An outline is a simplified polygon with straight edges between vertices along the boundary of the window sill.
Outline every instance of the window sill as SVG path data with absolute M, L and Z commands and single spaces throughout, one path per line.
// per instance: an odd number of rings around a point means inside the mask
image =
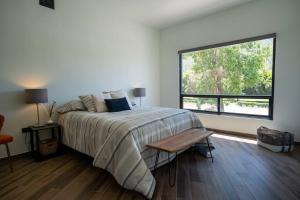
M 187 109 L 185 110 L 189 110 L 196 113 L 207 114 L 219 116 L 226 116 L 231 117 L 229 116 L 236 117 L 245 118 L 256 119 L 273 120 L 273 117 L 269 116 L 254 115 L 250 114 L 246 114 L 232 113 L 221 112 L 221 113 L 216 112 L 212 111 L 205 111 L 197 110 Z

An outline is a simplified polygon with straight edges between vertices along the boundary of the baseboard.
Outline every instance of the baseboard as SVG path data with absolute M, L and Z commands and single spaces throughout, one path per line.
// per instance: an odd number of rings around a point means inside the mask
M 252 139 L 256 139 L 256 135 L 245 133 L 230 131 L 217 129 L 211 128 L 205 128 L 208 130 L 223 134 L 228 135 L 236 136 L 246 138 Z
M 26 152 L 24 153 L 19 154 L 15 155 L 12 155 L 11 158 L 14 159 L 25 157 L 30 156 L 30 152 Z M 3 160 L 7 159 L 9 157 L 5 156 L 7 157 L 2 157 L 1 156 L 0 161 Z

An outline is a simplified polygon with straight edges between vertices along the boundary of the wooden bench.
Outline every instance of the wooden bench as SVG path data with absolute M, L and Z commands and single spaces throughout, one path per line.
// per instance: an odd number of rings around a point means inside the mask
M 172 184 L 170 178 L 171 170 L 171 166 L 169 166 L 169 184 L 172 188 L 175 185 L 177 173 L 177 153 L 181 151 L 185 150 L 191 147 L 200 141 L 204 139 L 206 139 L 206 140 L 210 154 L 210 157 L 213 163 L 213 156 L 212 158 L 211 148 L 208 139 L 208 137 L 214 133 L 215 132 L 209 131 L 205 131 L 195 128 L 193 129 L 189 129 L 173 136 L 168 137 L 152 143 L 146 145 L 149 147 L 157 150 L 157 151 L 154 168 L 154 174 L 156 170 L 160 152 L 163 151 L 168 153 L 168 162 L 170 162 L 170 153 L 175 153 L 175 164 L 174 169 L 175 167 L 175 173 L 173 181 L 173 183 Z

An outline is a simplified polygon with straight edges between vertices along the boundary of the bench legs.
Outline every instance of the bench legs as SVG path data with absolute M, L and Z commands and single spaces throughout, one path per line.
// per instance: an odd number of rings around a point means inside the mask
M 176 182 L 177 174 L 177 152 L 175 153 L 175 157 L 171 164 L 170 161 L 170 154 L 168 151 L 168 155 L 169 171 L 169 184 L 171 187 L 175 186 Z M 157 168 L 160 152 L 160 150 L 157 150 L 155 161 L 153 173 L 154 178 Z M 210 154 L 211 161 L 213 162 L 213 158 L 210 145 L 209 142 L 208 137 L 206 137 L 206 140 Z M 172 166 L 174 168 L 174 172 L 173 181 L 171 181 L 171 170 Z
M 159 158 L 160 152 L 161 151 L 157 150 L 155 162 L 153 173 L 153 176 L 155 176 L 156 171 Z
M 171 187 L 175 186 L 176 182 L 177 172 L 177 152 L 176 152 L 174 160 L 173 160 L 171 164 L 170 161 L 170 153 L 168 153 L 168 158 L 169 170 L 168 168 L 169 174 L 169 184 Z M 153 176 L 155 176 L 157 168 L 160 152 L 161 151 L 157 150 L 155 161 L 153 172 Z M 175 171 L 174 172 L 173 181 L 171 181 L 171 172 L 172 164 Z
M 208 137 L 206 137 L 206 140 L 210 154 L 210 157 L 213 163 L 213 158 L 210 145 L 209 142 Z
M 170 160 L 170 153 L 168 153 L 168 157 L 169 169 L 169 185 L 172 187 L 175 185 L 177 180 L 176 181 L 177 175 L 177 152 L 176 152 L 174 160 L 173 160 L 171 165 Z M 171 169 L 173 164 L 174 166 L 174 173 L 173 180 L 171 183 Z

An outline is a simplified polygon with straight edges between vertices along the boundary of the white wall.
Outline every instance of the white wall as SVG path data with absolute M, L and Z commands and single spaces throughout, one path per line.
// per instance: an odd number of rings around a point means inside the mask
M 53 10 L 38 5 L 38 0 L 0 0 L 0 112 L 7 117 L 3 131 L 11 134 L 16 138 L 11 145 L 12 154 L 18 154 L 28 151 L 20 128 L 36 123 L 35 107 L 24 103 L 24 88 L 48 87 L 49 100 L 56 100 L 59 104 L 78 97 L 78 95 L 94 93 L 106 90 L 124 89 L 129 90 L 134 87 L 147 87 L 147 95 L 143 103 L 150 105 L 159 105 L 160 97 L 159 82 L 159 31 L 122 19 L 114 17 L 113 12 L 101 6 L 101 2 L 96 0 L 83 1 L 79 0 L 63 0 L 55 1 L 57 9 Z M 0 145 L 0 157 L 6 155 L 3 145 Z
M 258 0 L 241 6 L 200 19 L 168 28 L 161 32 L 161 104 L 164 106 L 179 107 L 179 68 L 177 51 L 189 48 L 202 46 L 229 41 L 266 34 L 276 32 L 278 36 L 277 39 L 277 45 L 275 79 L 275 95 L 274 120 L 263 120 L 247 118 L 219 116 L 206 114 L 201 114 L 200 117 L 206 126 L 213 128 L 255 134 L 257 127 L 262 125 L 286 131 L 290 131 L 296 134 L 296 140 L 300 142 L 300 108 L 299 104 L 300 98 L 300 38 L 300 0 Z

